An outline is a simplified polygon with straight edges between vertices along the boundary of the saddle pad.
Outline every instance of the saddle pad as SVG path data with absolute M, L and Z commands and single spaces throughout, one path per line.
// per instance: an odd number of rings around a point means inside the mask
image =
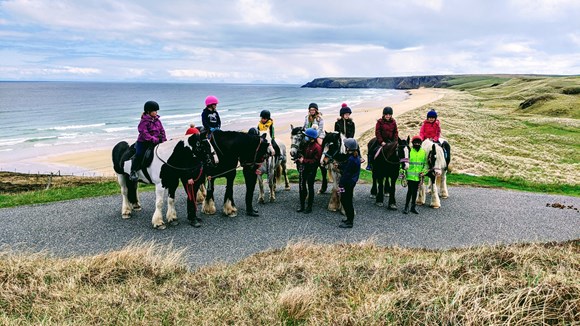
M 378 149 L 373 157 L 375 159 L 378 157 L 382 150 L 382 147 L 378 147 L 380 148 Z

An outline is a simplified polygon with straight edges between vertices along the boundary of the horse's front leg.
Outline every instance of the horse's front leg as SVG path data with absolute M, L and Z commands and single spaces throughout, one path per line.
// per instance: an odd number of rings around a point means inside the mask
M 152 218 L 152 224 L 154 228 L 161 229 L 165 229 L 165 225 L 163 221 L 162 214 L 163 205 L 164 201 L 164 197 L 166 193 L 166 189 L 160 183 L 155 185 L 155 191 L 156 196 L 155 203 L 155 211 Z
M 333 169 L 330 169 L 331 173 L 333 177 L 333 186 L 331 192 L 331 194 L 328 206 L 328 210 L 334 212 L 338 211 L 341 207 L 340 199 L 338 191 L 338 184 L 340 177 L 340 176 L 339 172 L 338 172 Z
M 441 175 L 440 180 L 441 198 L 449 198 L 448 191 L 446 180 L 446 176 L 447 172 L 448 171 L 444 170 Z
M 395 192 L 396 182 L 398 175 L 394 175 L 396 176 L 389 176 L 385 179 L 387 183 L 386 188 L 388 188 L 389 200 L 388 210 L 397 210 L 397 208 L 395 196 Z
M 431 186 L 430 184 L 431 194 L 431 201 L 430 206 L 433 208 L 440 208 L 440 202 L 436 179 L 441 177 L 439 176 L 434 177 L 436 178 L 435 180 L 431 180 Z
M 202 203 L 205 199 L 207 194 L 205 185 L 202 183 L 201 183 L 197 192 L 197 203 Z
M 370 192 L 370 196 L 371 198 L 375 198 L 377 194 L 377 178 L 376 178 L 373 173 L 372 178 L 372 187 Z
M 426 186 L 423 181 L 419 184 L 418 191 L 418 195 L 416 201 L 416 205 L 424 205 L 426 200 Z
M 275 202 L 276 198 L 275 194 L 276 190 L 276 183 L 275 172 L 272 172 L 272 173 L 271 177 L 269 174 L 268 179 L 268 180 L 270 192 L 270 202 Z
M 167 224 L 172 225 L 177 225 L 179 224 L 177 220 L 177 213 L 175 207 L 175 194 L 177 186 L 177 184 L 175 188 L 171 188 L 167 190 L 168 194 L 167 210 L 166 215 Z
M 198 192 L 201 184 L 199 183 L 189 184 L 187 180 L 182 179 L 182 183 L 184 187 L 187 194 L 187 217 L 190 224 L 194 227 L 201 227 L 201 219 L 197 217 L 197 206 L 196 195 Z
M 264 204 L 265 203 L 264 198 L 264 188 L 262 176 L 261 175 L 257 177 L 257 183 L 259 187 L 259 194 L 258 201 L 260 204 Z
M 226 177 L 227 182 L 226 183 L 226 188 L 224 196 L 223 211 L 223 213 L 227 216 L 232 217 L 236 217 L 237 215 L 237 209 L 235 206 L 233 195 L 233 184 L 235 176 L 235 170 L 233 174 L 228 174 Z
M 127 219 L 131 217 L 132 208 L 132 204 L 130 202 L 128 198 L 129 191 L 130 191 L 127 185 L 128 185 L 128 178 L 124 175 L 118 174 L 118 182 L 120 186 L 121 190 L 122 200 L 122 217 L 123 219 Z
M 214 199 L 214 189 L 215 178 L 214 180 L 213 178 L 209 180 L 209 185 L 207 190 L 207 194 L 204 201 L 203 202 L 202 206 L 202 210 L 204 214 L 211 215 L 215 214 L 217 210 L 216 207 Z
M 378 176 L 377 179 L 377 188 L 378 192 L 377 192 L 375 204 L 380 207 L 381 207 L 385 204 L 383 204 L 384 196 L 384 184 L 383 186 L 384 180 L 384 176 Z

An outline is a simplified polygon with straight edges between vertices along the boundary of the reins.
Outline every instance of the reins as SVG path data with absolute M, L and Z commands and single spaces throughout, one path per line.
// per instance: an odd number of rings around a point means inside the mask
M 183 171 L 194 171 L 199 165 L 203 166 L 203 163 L 201 163 L 193 168 L 186 168 L 176 167 L 166 161 L 160 157 L 158 153 L 158 149 L 159 145 L 156 145 L 154 151 L 156 156 L 160 161 L 168 166 L 173 169 Z M 197 157 L 195 154 L 194 155 L 194 157 Z

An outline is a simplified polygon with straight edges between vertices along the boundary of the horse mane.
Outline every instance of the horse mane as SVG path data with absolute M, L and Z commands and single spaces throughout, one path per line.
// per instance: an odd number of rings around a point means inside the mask
M 433 142 L 429 139 L 425 139 L 422 144 L 422 147 L 425 151 L 428 157 L 432 149 L 433 145 L 435 145 L 436 155 L 436 159 L 434 168 L 437 168 L 443 170 L 447 167 L 447 164 L 445 158 L 444 151 L 441 145 L 437 144 Z

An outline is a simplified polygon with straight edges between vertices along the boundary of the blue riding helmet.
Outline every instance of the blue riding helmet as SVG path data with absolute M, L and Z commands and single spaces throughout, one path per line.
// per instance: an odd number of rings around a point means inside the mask
M 352 138 L 348 138 L 344 140 L 344 144 L 347 149 L 353 151 L 357 149 L 358 147 L 358 145 L 356 139 Z
M 318 133 L 316 129 L 312 128 L 309 128 L 304 131 L 304 135 L 311 139 L 319 138 L 318 137 Z
M 432 118 L 437 118 L 437 114 L 435 110 L 433 109 L 431 109 L 427 114 L 427 118 L 434 117 Z

